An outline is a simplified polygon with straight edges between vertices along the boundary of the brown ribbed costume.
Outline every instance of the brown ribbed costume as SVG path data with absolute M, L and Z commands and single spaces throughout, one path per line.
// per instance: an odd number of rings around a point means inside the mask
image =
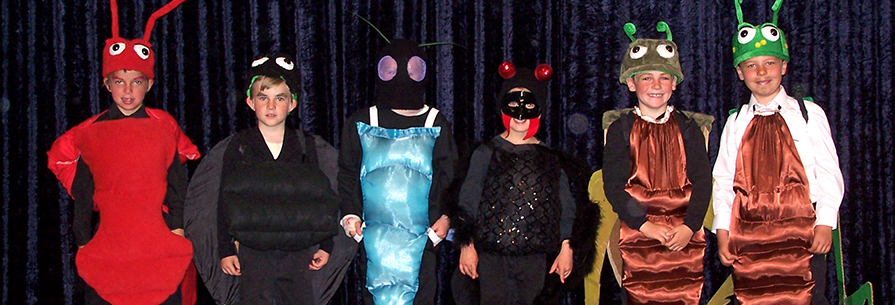
M 744 133 L 737 155 L 734 182 L 735 197 L 732 207 L 729 250 L 736 259 L 733 264 L 735 293 L 741 304 L 810 304 L 814 282 L 811 275 L 809 263 L 813 255 L 807 249 L 811 246 L 815 214 L 810 198 L 806 174 L 790 132 L 783 118 L 779 113 L 767 116 L 757 115 L 752 119 Z
M 630 136 L 630 157 L 632 161 L 632 175 L 626 185 L 626 191 L 644 208 L 648 221 L 670 227 L 675 227 L 683 224 L 691 194 L 691 182 L 687 179 L 684 142 L 677 122 L 673 114 L 665 124 L 650 123 L 638 117 L 633 124 Z M 703 260 L 705 245 L 704 230 L 695 231 L 689 243 L 682 251 L 671 251 L 656 240 L 645 237 L 637 228 L 631 229 L 622 221 L 619 247 L 622 253 L 624 268 L 623 285 L 628 292 L 628 304 L 698 304 L 703 284 Z

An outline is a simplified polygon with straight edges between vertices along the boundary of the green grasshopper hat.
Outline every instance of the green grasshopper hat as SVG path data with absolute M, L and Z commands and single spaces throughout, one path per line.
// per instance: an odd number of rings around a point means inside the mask
M 743 15 L 741 7 L 742 0 L 734 0 L 738 22 L 737 33 L 733 39 L 734 67 L 737 67 L 740 63 L 753 57 L 766 55 L 776 57 L 788 62 L 790 59 L 788 48 L 784 34 L 777 25 L 779 11 L 784 0 L 776 0 L 772 6 L 773 16 L 772 22 L 763 24 L 757 27 L 749 23 L 743 22 Z
M 677 84 L 680 84 L 683 80 L 682 70 L 679 61 L 678 49 L 676 45 L 672 40 L 672 35 L 668 26 L 665 22 L 660 21 L 657 25 L 657 31 L 666 33 L 667 39 L 635 39 L 633 35 L 636 31 L 636 27 L 631 23 L 624 24 L 624 30 L 628 37 L 632 40 L 623 56 L 622 62 L 620 70 L 619 82 L 625 84 L 627 79 L 635 75 L 648 71 L 661 71 L 674 75 L 677 79 Z

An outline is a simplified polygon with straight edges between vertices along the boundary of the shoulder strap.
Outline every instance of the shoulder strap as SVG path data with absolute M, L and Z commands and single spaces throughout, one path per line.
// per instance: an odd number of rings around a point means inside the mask
M 795 84 L 793 92 L 793 98 L 795 98 L 798 103 L 802 116 L 807 123 L 808 120 L 808 112 L 805 103 L 805 90 L 801 84 Z
M 370 126 L 374 126 L 377 127 L 379 126 L 378 117 L 378 110 L 376 106 L 371 106 L 369 109 L 370 122 Z
M 434 122 L 439 112 L 439 110 L 435 108 L 431 108 L 428 115 L 424 126 L 428 128 L 434 126 Z

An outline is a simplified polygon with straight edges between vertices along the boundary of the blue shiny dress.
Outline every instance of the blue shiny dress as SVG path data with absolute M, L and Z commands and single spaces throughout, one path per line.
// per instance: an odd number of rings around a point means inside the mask
M 432 127 L 438 110 L 430 110 L 425 126 L 402 129 L 386 129 L 378 126 L 378 113 L 376 107 L 370 107 L 371 126 L 357 121 L 357 128 L 363 152 L 360 179 L 363 197 L 365 228 L 363 233 L 367 259 L 367 286 L 376 304 L 411 304 L 418 289 L 421 260 L 427 240 L 426 232 L 430 225 L 428 219 L 428 198 L 433 172 L 432 168 L 433 148 L 442 127 Z

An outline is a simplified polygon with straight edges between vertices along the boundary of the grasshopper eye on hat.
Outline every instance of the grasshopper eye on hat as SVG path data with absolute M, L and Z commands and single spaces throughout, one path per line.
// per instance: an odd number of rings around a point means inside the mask
M 783 0 L 776 0 L 772 6 L 773 18 L 771 22 L 756 26 L 743 21 L 743 15 L 741 7 L 742 0 L 734 0 L 738 23 L 736 35 L 733 37 L 733 41 L 734 67 L 738 66 L 741 62 L 757 56 L 773 56 L 788 62 L 790 59 L 788 47 L 783 31 L 779 29 L 777 24 L 779 11 L 782 6 Z
M 635 39 L 633 35 L 636 31 L 636 27 L 631 23 L 624 24 L 624 30 L 631 41 L 623 57 L 620 69 L 619 82 L 625 84 L 627 79 L 637 74 L 649 71 L 660 71 L 668 73 L 677 78 L 677 84 L 680 84 L 684 79 L 679 60 L 679 54 L 677 46 L 672 40 L 672 36 L 670 30 L 665 22 L 661 21 L 656 26 L 657 31 L 666 33 L 667 39 Z
M 151 34 L 155 21 L 160 17 L 165 15 L 185 1 L 186 0 L 174 0 L 164 6 L 153 13 L 148 20 L 142 38 L 130 40 L 125 39 L 119 36 L 118 10 L 117 0 L 110 0 L 112 23 L 111 27 L 112 31 L 112 37 L 106 40 L 103 50 L 102 77 L 106 77 L 112 72 L 120 70 L 133 70 L 138 71 L 146 75 L 150 79 L 154 79 L 154 73 L 155 55 L 149 42 Z

